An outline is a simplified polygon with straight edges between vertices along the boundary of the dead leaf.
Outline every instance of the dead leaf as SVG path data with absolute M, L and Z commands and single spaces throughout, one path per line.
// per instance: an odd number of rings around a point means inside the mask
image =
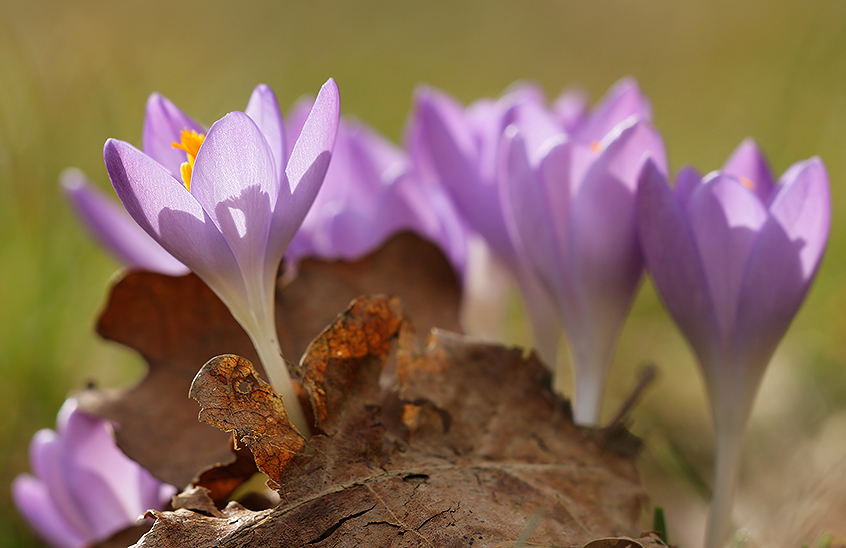
M 249 339 L 217 297 L 195 276 L 171 277 L 148 272 L 130 272 L 114 285 L 97 329 L 103 337 L 137 350 L 149 364 L 149 374 L 136 386 L 127 390 L 104 392 L 89 390 L 79 396 L 82 409 L 108 419 L 119 425 L 116 435 L 120 449 L 163 481 L 179 486 L 188 485 L 199 473 L 234 463 L 227 435 L 196 420 L 197 405 L 187 397 L 190 384 L 200 367 L 215 355 L 237 354 L 257 363 L 257 358 Z M 306 260 L 301 263 L 296 280 L 277 290 L 277 325 L 284 355 L 296 361 L 311 341 L 346 308 L 351 300 L 363 294 L 390 293 L 402 296 L 407 309 L 427 332 L 432 325 L 458 331 L 459 283 L 447 260 L 436 246 L 408 233 L 397 235 L 372 255 L 353 263 Z M 211 485 L 216 499 L 228 496 L 242 478 L 233 472 L 226 484 Z
M 532 516 L 544 509 L 525 542 L 535 546 L 575 546 L 599 537 L 632 535 L 637 529 L 645 497 L 632 460 L 604 449 L 599 438 L 571 424 L 569 406 L 548 389 L 548 372 L 534 356 L 524 360 L 521 350 L 470 341 L 458 335 L 437 331 L 430 345 L 422 350 L 411 327 L 401 316 L 397 299 L 361 299 L 356 300 L 310 347 L 302 363 L 303 376 L 320 430 L 301 451 L 288 451 L 288 445 L 300 442 L 292 432 L 286 442 L 273 442 L 286 448 L 278 461 L 265 459 L 260 466 L 278 487 L 281 502 L 273 509 L 237 515 L 237 524 L 199 514 L 158 512 L 160 520 L 137 547 L 295 547 L 316 546 L 444 547 L 489 546 L 518 539 Z M 258 431 L 237 431 L 242 438 L 259 437 L 264 424 L 283 421 L 276 405 L 260 406 L 250 421 Z M 223 378 L 233 367 L 224 361 L 221 376 L 213 360 L 196 381 L 206 383 L 202 377 Z M 387 383 L 384 374 L 396 368 L 396 384 Z

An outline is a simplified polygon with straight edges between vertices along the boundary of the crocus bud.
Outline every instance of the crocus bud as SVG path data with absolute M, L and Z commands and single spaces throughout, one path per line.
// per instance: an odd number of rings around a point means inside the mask
M 752 141 L 744 141 L 721 170 L 700 178 L 691 170 L 682 170 L 672 191 L 661 170 L 649 163 L 643 173 L 638 194 L 638 225 L 647 267 L 665 305 L 692 346 L 700 364 L 709 395 L 716 434 L 716 463 L 714 488 L 706 547 L 720 548 L 729 536 L 731 507 L 740 461 L 740 446 L 756 392 L 773 353 L 803 301 L 819 267 L 829 232 L 831 208 L 827 172 L 818 157 L 792 165 L 776 184 L 761 153 Z

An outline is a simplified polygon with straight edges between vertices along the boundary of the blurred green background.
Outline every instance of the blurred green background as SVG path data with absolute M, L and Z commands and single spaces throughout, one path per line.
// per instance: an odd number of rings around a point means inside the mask
M 832 237 L 819 277 L 767 374 L 747 440 L 747 452 L 737 514 L 758 545 L 800 545 L 825 528 L 835 528 L 814 505 L 827 509 L 846 498 L 846 446 L 846 286 L 840 282 L 846 269 L 846 194 L 846 3 L 836 0 L 716 0 L 489 0 L 246 2 L 134 0 L 74 2 L 0 0 L 0 401 L 0 546 L 40 546 L 12 506 L 7 488 L 15 475 L 29 469 L 26 446 L 36 429 L 54 426 L 55 414 L 67 394 L 92 380 L 103 386 L 127 385 L 143 373 L 142 364 L 130 353 L 97 340 L 91 329 L 117 263 L 104 254 L 77 225 L 56 186 L 62 168 L 76 165 L 107 189 L 101 146 L 109 136 L 139 144 L 146 96 L 158 90 L 207 125 L 231 110 L 243 109 L 252 88 L 261 81 L 273 86 L 284 109 L 302 94 L 314 94 L 330 75 L 340 86 L 343 112 L 364 119 L 394 140 L 399 140 L 415 86 L 424 82 L 444 89 L 466 102 L 484 96 L 495 96 L 517 79 L 537 80 L 551 97 L 572 86 L 583 87 L 596 102 L 619 77 L 634 75 L 653 103 L 656 125 L 664 134 L 673 170 L 690 163 L 706 172 L 719 167 L 742 138 L 754 136 L 779 174 L 795 161 L 819 154 L 829 168 L 834 202 Z M 700 544 L 704 502 L 697 492 L 696 477 L 710 478 L 711 429 L 701 381 L 690 351 L 646 283 L 623 333 L 608 390 L 606 417 L 622 402 L 642 361 L 659 364 L 662 375 L 633 415 L 633 430 L 647 440 L 640 468 L 654 500 L 666 507 L 672 538 L 688 548 Z M 525 343 L 525 330 L 514 328 L 511 340 Z

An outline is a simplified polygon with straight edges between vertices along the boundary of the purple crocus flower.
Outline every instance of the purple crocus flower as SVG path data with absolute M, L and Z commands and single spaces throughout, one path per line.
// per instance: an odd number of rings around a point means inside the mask
M 638 288 L 643 269 L 643 260 L 637 239 L 636 194 L 638 177 L 647 158 L 651 158 L 665 171 L 666 162 L 662 138 L 648 122 L 648 105 L 631 80 L 613 88 L 607 98 L 572 129 L 572 133 L 565 133 L 554 113 L 538 105 L 529 103 L 518 106 L 501 145 L 501 188 L 503 203 L 513 219 L 512 230 L 521 243 L 525 257 L 554 296 L 570 342 L 575 380 L 574 420 L 580 425 L 597 426 L 600 415 L 603 389 L 618 335 Z
M 481 99 L 466 108 L 449 95 L 429 87 L 418 90 L 407 136 L 407 145 L 419 174 L 426 180 L 444 187 L 461 215 L 472 230 L 483 238 L 497 262 L 509 270 L 518 283 L 533 330 L 535 347 L 544 362 L 551 367 L 555 367 L 560 325 L 549 293 L 523 258 L 521 250 L 510 235 L 498 191 L 497 160 L 499 139 L 510 121 L 510 113 L 515 105 L 525 102 L 544 103 L 544 96 L 537 87 L 521 84 L 498 100 Z
M 590 426 L 598 423 L 602 389 L 619 329 L 633 299 L 642 271 L 642 258 L 638 247 L 634 214 L 637 177 L 647 154 L 664 166 L 664 148 L 660 137 L 648 123 L 652 111 L 633 79 L 624 79 L 589 113 L 583 95 L 571 92 L 558 97 L 551 109 L 537 88 L 522 85 L 497 101 L 481 100 L 466 109 L 440 92 L 425 90 L 418 95 L 418 115 L 412 127 L 412 143 L 416 157 L 442 180 L 464 216 L 517 277 L 525 299 L 541 356 L 553 363 L 562 318 L 570 339 L 576 378 L 575 421 Z
M 58 414 L 56 431 L 45 429 L 36 433 L 30 445 L 30 460 L 34 475 L 24 474 L 17 476 L 12 485 L 12 493 L 16 505 L 29 524 L 46 542 L 57 548 L 81 548 L 107 539 L 117 532 L 134 525 L 148 509 L 162 509 L 176 492 L 176 488 L 158 481 L 145 469 L 127 457 L 115 444 L 110 423 L 77 410 L 76 400 L 68 399 Z
M 691 345 L 701 366 L 711 403 L 716 435 L 716 463 L 714 487 L 706 544 L 710 548 L 722 546 L 729 536 L 731 507 L 740 461 L 740 448 L 745 427 L 766 366 L 800 306 L 818 269 L 828 237 L 830 221 L 830 199 L 827 172 L 818 157 L 792 165 L 777 185 L 763 156 L 752 140 L 747 140 L 735 151 L 722 170 L 701 178 L 690 168 L 679 173 L 674 191 L 670 189 L 662 172 L 649 164 L 644 170 L 638 194 L 639 231 L 647 265 L 663 301 Z
M 304 434 L 309 432 L 278 344 L 275 325 L 274 296 L 277 271 L 284 251 L 302 222 L 319 189 L 329 164 L 339 119 L 339 100 L 337 87 L 331 78 L 322 88 L 299 137 L 288 155 L 283 122 L 274 93 L 266 86 L 256 87 L 245 112 L 232 112 L 211 126 L 207 134 L 156 95 L 149 101 L 144 133 L 145 154 L 126 142 L 111 139 L 105 144 L 104 156 L 109 175 L 118 196 L 134 220 L 163 247 L 205 281 L 227 305 L 252 340 L 272 385 L 283 396 L 290 419 Z M 159 145 L 171 135 L 177 136 L 170 151 Z
M 452 205 L 440 187 L 422 184 L 412 171 L 410 160 L 404 151 L 359 121 L 342 117 L 339 126 L 332 159 L 321 190 L 308 214 L 287 249 L 285 258 L 295 262 L 304 257 L 327 259 L 355 260 L 375 250 L 391 235 L 404 230 L 410 230 L 437 244 L 450 259 L 457 272 L 463 273 L 466 261 L 466 231 Z M 303 100 L 289 113 L 287 128 L 290 142 L 294 142 L 311 107 L 311 100 Z
M 129 216 L 124 208 L 96 188 L 80 170 L 68 167 L 60 176 L 60 182 L 65 194 L 78 217 L 96 239 L 117 258 L 128 266 L 179 277 L 191 271 L 166 251 L 154 240 Z

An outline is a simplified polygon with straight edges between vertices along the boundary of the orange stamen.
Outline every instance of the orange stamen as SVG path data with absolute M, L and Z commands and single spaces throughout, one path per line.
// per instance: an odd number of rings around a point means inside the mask
M 750 191 L 754 191 L 755 189 L 755 185 L 753 181 L 748 178 L 744 176 L 740 176 L 739 179 L 740 183 Z
M 591 149 L 594 153 L 598 153 L 602 151 L 602 146 L 600 141 L 595 141 L 593 142 L 592 142 L 590 147 Z
M 187 161 L 181 164 L 180 169 L 180 173 L 185 186 L 190 192 L 190 186 L 193 169 L 193 165 L 200 148 L 206 136 L 193 130 L 186 129 L 181 131 L 180 137 L 181 141 L 172 143 L 172 147 L 178 149 L 185 151 L 187 156 Z

